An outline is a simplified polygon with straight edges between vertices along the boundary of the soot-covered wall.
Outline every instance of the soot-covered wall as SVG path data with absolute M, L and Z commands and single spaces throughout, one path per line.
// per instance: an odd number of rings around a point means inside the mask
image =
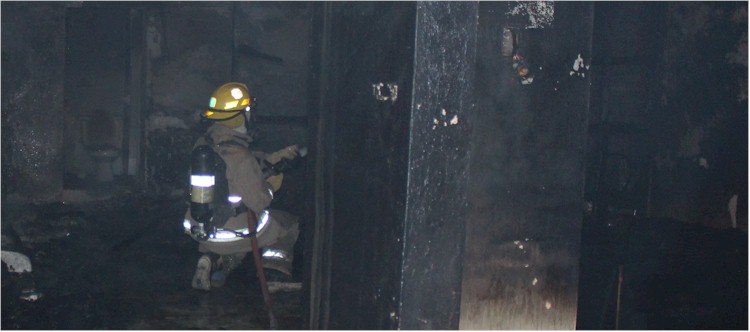
M 323 19 L 325 23 L 321 79 L 320 147 L 322 164 L 317 171 L 324 176 L 318 179 L 318 186 L 330 183 L 330 187 L 319 188 L 317 195 L 330 201 L 324 206 L 317 206 L 321 215 L 317 218 L 318 240 L 331 240 L 314 269 L 330 266 L 328 270 L 313 275 L 313 289 L 324 288 L 313 308 L 321 306 L 320 318 L 314 317 L 314 328 L 388 329 L 396 326 L 395 313 L 398 309 L 401 253 L 398 249 L 403 227 L 408 150 L 413 54 L 415 4 L 392 2 L 382 3 L 362 2 L 358 3 L 334 3 L 326 6 Z M 374 95 L 382 91 L 382 101 Z
M 319 328 L 389 329 L 396 326 L 395 313 L 398 309 L 401 253 L 398 249 L 403 228 L 410 116 L 415 7 L 413 3 L 366 3 L 336 3 L 326 6 L 324 16 L 326 26 L 322 60 L 324 70 L 321 74 L 321 122 L 319 148 L 329 157 L 321 159 L 323 178 L 320 183 L 331 183 L 332 187 L 318 194 L 331 200 L 331 210 L 324 208 L 328 213 L 318 219 L 318 228 L 325 229 L 324 237 L 333 241 L 323 256 L 330 259 L 320 264 L 331 268 L 330 281 L 326 281 L 327 274 L 320 275 L 324 293 L 320 303 L 321 308 Z
M 205 108 L 212 91 L 221 84 L 234 80 L 246 83 L 258 100 L 258 121 L 262 133 L 255 148 L 268 151 L 296 143 L 307 147 L 308 131 L 310 61 L 312 2 L 111 2 L 41 3 L 3 3 L 3 180 L 3 190 L 42 200 L 81 198 L 69 194 L 73 190 L 87 190 L 99 180 L 93 152 L 100 147 L 109 146 L 117 153 L 111 167 L 114 174 L 105 187 L 110 189 L 137 184 L 157 192 L 184 189 L 190 148 L 198 134 L 198 113 Z M 287 183 L 304 182 L 302 172 L 288 175 Z M 297 204 L 304 194 L 290 193 Z
M 466 245 L 464 263 L 461 329 L 575 329 L 578 282 L 578 262 L 582 212 L 583 170 L 590 81 L 587 69 L 591 58 L 593 8 L 590 2 L 480 2 L 476 78 L 477 118 L 473 138 Z M 526 65 L 530 72 L 523 78 L 516 72 L 519 65 Z
M 169 187 L 176 185 L 182 178 L 181 170 L 186 170 L 185 158 L 194 138 L 198 112 L 205 107 L 211 92 L 221 84 L 233 80 L 246 83 L 257 99 L 257 118 L 261 133 L 256 144 L 257 150 L 272 151 L 294 143 L 307 146 L 309 99 L 308 90 L 311 25 L 311 4 L 307 2 L 201 2 L 166 4 L 159 8 L 145 10 L 143 18 L 146 27 L 145 92 L 144 119 L 149 149 L 145 162 L 149 182 Z M 296 182 L 292 174 L 287 183 Z
M 62 186 L 63 148 L 62 144 L 63 126 L 60 116 L 63 112 L 65 45 L 65 3 L 56 3 L 40 5 L 28 2 L 2 2 L 2 192 L 3 196 L 16 192 L 36 200 L 54 200 L 59 196 Z
M 477 4 L 472 2 L 353 2 L 327 4 L 324 17 L 323 62 L 319 145 L 321 154 L 317 184 L 318 210 L 316 242 L 313 259 L 319 270 L 313 273 L 312 291 L 321 290 L 319 294 L 313 294 L 313 318 L 321 317 L 312 327 L 356 329 L 437 329 L 458 327 L 461 265 L 463 247 L 471 120 L 474 103 L 473 92 L 477 13 Z

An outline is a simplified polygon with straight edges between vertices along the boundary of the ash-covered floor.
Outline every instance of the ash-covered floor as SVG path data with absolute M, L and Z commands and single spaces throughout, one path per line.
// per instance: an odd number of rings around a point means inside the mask
M 82 203 L 57 203 L 36 205 L 4 196 L 2 207 L 3 249 L 21 252 L 29 257 L 33 266 L 32 276 L 37 290 L 43 296 L 34 302 L 20 299 L 21 283 L 17 273 L 10 273 L 4 263 L 2 270 L 2 329 L 25 329 L 40 330 L 63 329 L 231 329 L 240 330 L 269 329 L 269 320 L 251 256 L 247 258 L 241 267 L 230 275 L 224 287 L 207 292 L 191 289 L 191 280 L 199 254 L 196 243 L 182 232 L 181 219 L 186 207 L 183 195 L 156 195 L 126 190 L 107 199 Z M 300 286 L 293 289 L 271 293 L 279 329 L 303 329 Z M 302 279 L 296 270 L 295 281 Z

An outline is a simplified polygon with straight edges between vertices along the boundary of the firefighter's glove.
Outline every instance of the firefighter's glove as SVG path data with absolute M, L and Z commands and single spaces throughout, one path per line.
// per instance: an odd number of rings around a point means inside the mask
M 275 192 L 279 190 L 282 184 L 283 180 L 283 174 L 279 174 L 274 176 L 269 177 L 266 181 L 271 185 L 271 189 Z
M 287 159 L 291 160 L 298 156 L 299 152 L 299 147 L 296 145 L 292 145 L 285 148 L 270 154 L 266 159 L 266 160 L 272 164 L 276 164 L 283 159 Z

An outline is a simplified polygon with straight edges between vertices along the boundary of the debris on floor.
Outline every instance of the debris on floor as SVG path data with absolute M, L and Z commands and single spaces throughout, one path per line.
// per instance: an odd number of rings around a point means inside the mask
M 11 271 L 28 269 L 15 263 L 2 268 L 2 329 L 26 329 L 41 330 L 64 329 L 86 330 L 93 329 L 235 329 L 248 330 L 268 328 L 268 317 L 252 262 L 245 262 L 228 278 L 225 286 L 207 293 L 192 289 L 190 283 L 199 254 L 196 243 L 181 232 L 181 218 L 184 211 L 184 199 L 173 195 L 157 195 L 133 192 L 123 195 L 114 195 L 108 200 L 75 204 L 63 203 L 38 205 L 31 203 L 3 202 L 3 261 L 11 260 L 6 251 L 22 252 L 33 265 L 33 288 Z M 275 311 L 282 329 L 302 329 L 301 282 L 274 294 Z

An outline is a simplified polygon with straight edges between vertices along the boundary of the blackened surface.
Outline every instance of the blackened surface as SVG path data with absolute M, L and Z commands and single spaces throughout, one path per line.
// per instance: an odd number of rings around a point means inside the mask
M 320 40 L 319 44 L 312 48 L 311 55 L 315 60 L 311 61 L 311 74 L 310 81 L 315 87 L 308 90 L 310 94 L 310 105 L 317 112 L 311 112 L 311 120 L 315 118 L 316 127 L 312 131 L 311 140 L 314 144 L 315 149 L 311 152 L 315 155 L 313 200 L 314 208 L 314 220 L 308 229 L 309 239 L 306 243 L 309 250 L 309 259 L 305 262 L 309 272 L 309 281 L 305 280 L 309 287 L 309 300 L 306 312 L 306 326 L 310 329 L 324 329 L 328 324 L 327 314 L 330 295 L 330 256 L 332 232 L 330 232 L 333 213 L 331 207 L 332 201 L 330 193 L 332 186 L 331 176 L 333 172 L 332 162 L 333 158 L 333 130 L 329 130 L 335 118 L 335 113 L 321 111 L 331 109 L 329 106 L 334 104 L 333 98 L 327 97 L 332 93 L 332 89 L 327 88 L 328 78 L 334 68 L 331 64 L 333 60 L 325 55 L 330 51 L 330 28 L 331 21 L 327 18 L 331 11 L 331 5 L 318 3 L 314 6 L 313 17 L 313 40 Z
M 130 56 L 129 29 L 129 10 L 124 8 L 115 9 L 93 8 L 67 8 L 66 13 L 65 97 L 64 128 L 65 189 L 95 184 L 97 165 L 87 152 L 93 148 L 105 146 L 113 147 L 123 152 L 123 117 L 125 113 L 125 99 Z M 113 161 L 113 172 L 116 176 L 122 173 L 123 157 Z
M 578 261 L 583 199 L 584 151 L 590 77 L 571 73 L 578 54 L 587 62 L 590 58 L 590 45 L 593 19 L 591 3 L 571 2 L 555 2 L 553 26 L 540 29 L 517 29 L 519 53 L 525 58 L 535 76 L 532 84 L 524 85 L 514 76 L 511 58 L 501 56 L 503 29 L 514 22 L 505 22 L 506 3 L 481 2 L 477 58 L 477 118 L 473 138 L 469 200 L 470 204 L 463 289 L 461 329 L 575 329 L 578 280 Z
M 307 97 L 308 83 L 307 79 L 311 28 L 310 19 L 311 2 L 294 1 L 290 2 L 238 2 L 234 4 L 235 12 L 235 58 L 233 78 L 246 83 L 258 97 L 258 114 L 262 116 L 306 116 L 308 112 Z
M 728 208 L 730 197 L 738 193 L 737 228 L 746 231 L 747 214 L 747 55 L 746 50 L 747 4 L 738 2 L 687 2 L 665 3 L 616 2 L 596 4 L 591 119 L 586 195 L 597 208 L 593 217 L 586 219 L 582 238 L 581 277 L 579 299 L 578 328 L 586 329 L 643 329 L 747 329 L 747 282 L 746 233 L 736 230 L 718 230 L 733 227 Z M 616 307 L 617 272 L 621 265 L 623 270 L 623 296 L 619 316 Z M 616 210 L 631 212 L 625 217 Z
M 607 226 L 586 227 L 583 234 L 586 253 L 582 255 L 581 280 L 581 304 L 579 308 L 578 329 L 625 329 L 629 330 L 648 329 L 719 329 L 746 330 L 748 325 L 747 288 L 747 234 L 737 229 L 718 229 L 667 218 L 631 219 L 611 223 Z M 621 276 L 623 282 L 619 285 L 620 303 L 618 312 L 618 280 Z
M 63 112 L 63 73 L 65 54 L 65 12 L 63 3 L 48 3 L 40 5 L 33 3 L 2 3 L 2 105 L 3 131 L 8 130 L 8 134 L 3 133 L 3 180 L 10 180 L 2 187 L 15 186 L 20 194 L 36 199 L 49 200 L 60 194 L 62 187 L 62 145 L 63 123 L 60 119 Z M 4 177 L 7 170 L 13 177 Z
M 609 210 L 629 210 L 641 215 L 647 214 L 650 161 L 662 142 L 655 142 L 655 133 L 664 121 L 653 121 L 651 114 L 658 114 L 660 110 L 660 77 L 663 73 L 662 64 L 657 57 L 663 50 L 665 3 L 620 3 L 596 5 L 595 32 L 592 63 L 593 87 L 590 118 L 590 128 L 586 193 L 587 200 L 591 201 L 596 214 L 602 217 Z
M 398 308 L 402 234 L 407 169 L 409 117 L 413 56 L 415 4 L 406 2 L 358 2 L 354 3 L 333 3 L 328 17 L 330 26 L 330 48 L 324 51 L 325 75 L 329 78 L 322 88 L 325 108 L 321 110 L 321 118 L 329 120 L 321 130 L 334 131 L 335 140 L 325 140 L 326 150 L 333 154 L 332 195 L 333 210 L 327 221 L 334 224 L 326 232 L 332 232 L 330 263 L 330 303 L 324 310 L 330 312 L 328 324 L 322 328 L 341 329 L 389 329 L 397 326 L 394 319 Z M 379 101 L 373 93 L 373 83 L 398 84 L 398 98 L 394 101 Z
M 419 2 L 417 6 L 414 88 L 409 149 L 409 175 L 407 191 L 408 196 L 404 229 L 404 259 L 402 276 L 400 321 L 398 327 L 402 329 L 458 329 L 465 219 L 468 211 L 467 197 L 472 117 L 474 106 L 474 66 L 476 47 L 478 2 Z
M 241 266 L 229 275 L 224 286 L 207 292 L 191 289 L 191 280 L 199 254 L 196 242 L 182 232 L 178 222 L 184 214 L 184 200 L 178 196 L 157 195 L 123 187 L 109 200 L 78 204 L 55 203 L 35 204 L 14 201 L 2 206 L 3 249 L 21 252 L 30 258 L 32 265 L 32 278 L 36 288 L 44 296 L 33 303 L 18 299 L 22 285 L 16 273 L 10 273 L 2 263 L 2 330 L 184 330 L 203 329 L 258 330 L 269 329 L 268 317 L 252 260 L 246 258 Z M 280 329 L 303 330 L 300 306 L 300 291 L 272 293 Z M 6 236 L 8 227 L 17 234 L 11 242 Z
M 719 228 L 733 227 L 727 209 L 728 200 L 735 194 L 739 194 L 739 205 L 737 211 L 737 227 L 747 232 L 748 136 L 747 62 L 748 58 L 746 47 L 748 4 L 744 2 L 677 2 L 668 4 L 663 60 L 663 89 L 660 112 L 648 116 L 661 125 L 656 132 L 660 148 L 653 182 L 658 185 L 653 188 L 652 216 L 669 217 Z

